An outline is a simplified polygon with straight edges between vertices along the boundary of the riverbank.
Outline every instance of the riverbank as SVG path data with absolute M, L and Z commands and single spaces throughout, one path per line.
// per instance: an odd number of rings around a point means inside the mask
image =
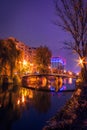
M 87 115 L 86 117 L 87 113 L 87 84 L 82 85 L 84 86 L 81 85 L 76 88 L 76 91 L 75 91 L 70 99 L 65 105 L 58 113 L 57 111 L 57 114 L 48 121 L 47 122 L 47 126 L 44 127 L 43 130 L 63 130 L 61 129 L 70 130 L 86 130 L 87 128 Z

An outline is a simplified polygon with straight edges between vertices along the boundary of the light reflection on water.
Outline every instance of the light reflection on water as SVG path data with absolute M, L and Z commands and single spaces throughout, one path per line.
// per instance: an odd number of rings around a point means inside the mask
M 10 88 L 14 86 L 9 85 L 11 86 L 3 86 L 1 91 L 0 92 L 0 130 L 26 130 L 41 130 L 44 125 L 46 125 L 46 121 L 54 115 L 58 111 L 56 110 L 60 110 L 60 109 L 70 97 L 73 94 L 70 92 L 63 93 L 59 92 L 53 92 L 43 91 L 33 90 L 17 86 L 12 90 Z M 68 88 L 72 88 L 73 85 L 74 87 L 74 83 L 72 84 L 67 84 L 69 83 L 68 80 L 66 80 L 66 84 L 63 84 L 63 87 L 60 87 L 66 89 L 68 86 Z M 6 89 L 2 89 L 5 87 L 6 87 Z M 50 86 L 52 87 L 51 84 Z
M 42 90 L 49 90 L 58 92 L 60 90 L 68 90 L 66 89 L 70 90 L 75 88 L 75 80 L 74 80 L 71 78 L 63 78 L 63 79 L 60 77 L 51 78 L 53 77 L 50 78 L 42 77 L 39 78 L 38 76 L 38 78 L 34 77 L 33 78 L 29 77 L 28 76 L 26 80 L 26 76 L 25 79 L 24 78 L 22 82 L 23 86 L 30 88 Z M 66 86 L 67 83 L 67 88 Z M 69 83 L 69 87 L 68 85 Z M 73 87 L 72 85 L 73 83 Z

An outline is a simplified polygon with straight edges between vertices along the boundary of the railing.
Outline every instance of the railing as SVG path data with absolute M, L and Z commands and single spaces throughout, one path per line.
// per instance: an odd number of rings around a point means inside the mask
M 45 76 L 52 76 L 65 78 L 75 78 L 76 80 L 77 76 L 73 75 L 65 74 L 55 74 L 57 73 L 53 74 L 55 73 L 51 74 L 39 74 L 35 73 L 37 74 L 27 74 L 22 77 L 28 77 L 32 76 L 30 77 L 36 76 L 40 77 Z

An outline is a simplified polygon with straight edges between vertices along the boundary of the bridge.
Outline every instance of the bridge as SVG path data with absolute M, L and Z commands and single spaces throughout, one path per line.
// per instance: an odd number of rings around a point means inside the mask
M 54 91 L 54 89 L 55 88 L 55 91 L 57 91 L 61 88 L 64 82 L 64 80 L 65 78 L 70 79 L 68 78 L 76 79 L 77 77 L 72 75 L 62 74 L 26 74 L 28 75 L 24 75 L 22 78 L 22 85 L 29 88 L 41 90 L 45 90 L 45 88 L 47 92 L 48 91 L 51 89 L 51 91 Z M 68 91 L 74 91 L 72 90 L 65 90 Z M 55 87 L 54 88 L 53 88 L 50 87 L 53 86 Z M 50 88 L 48 88 L 49 85 Z
M 27 74 L 22 77 L 41 77 L 46 76 L 47 77 L 51 76 L 56 77 L 69 78 L 73 78 L 74 79 L 79 78 L 77 76 L 66 74 L 58 74 L 54 73 L 50 74 L 40 74 L 34 73 L 36 74 Z

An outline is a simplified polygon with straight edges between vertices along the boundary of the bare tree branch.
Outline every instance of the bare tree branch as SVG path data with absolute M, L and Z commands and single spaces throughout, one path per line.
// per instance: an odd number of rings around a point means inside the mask
M 73 44 L 72 43 L 72 47 L 70 42 L 69 45 L 67 47 L 69 48 L 70 45 L 70 48 L 76 51 L 77 54 L 78 52 L 79 56 L 84 57 L 86 55 L 86 51 L 85 47 L 87 47 L 86 45 L 87 43 L 87 1 L 85 0 L 57 0 L 53 1 L 55 2 L 56 13 L 58 17 L 58 20 L 54 23 L 59 26 L 66 31 L 70 33 L 74 40 L 74 42 L 72 42 L 76 44 Z

